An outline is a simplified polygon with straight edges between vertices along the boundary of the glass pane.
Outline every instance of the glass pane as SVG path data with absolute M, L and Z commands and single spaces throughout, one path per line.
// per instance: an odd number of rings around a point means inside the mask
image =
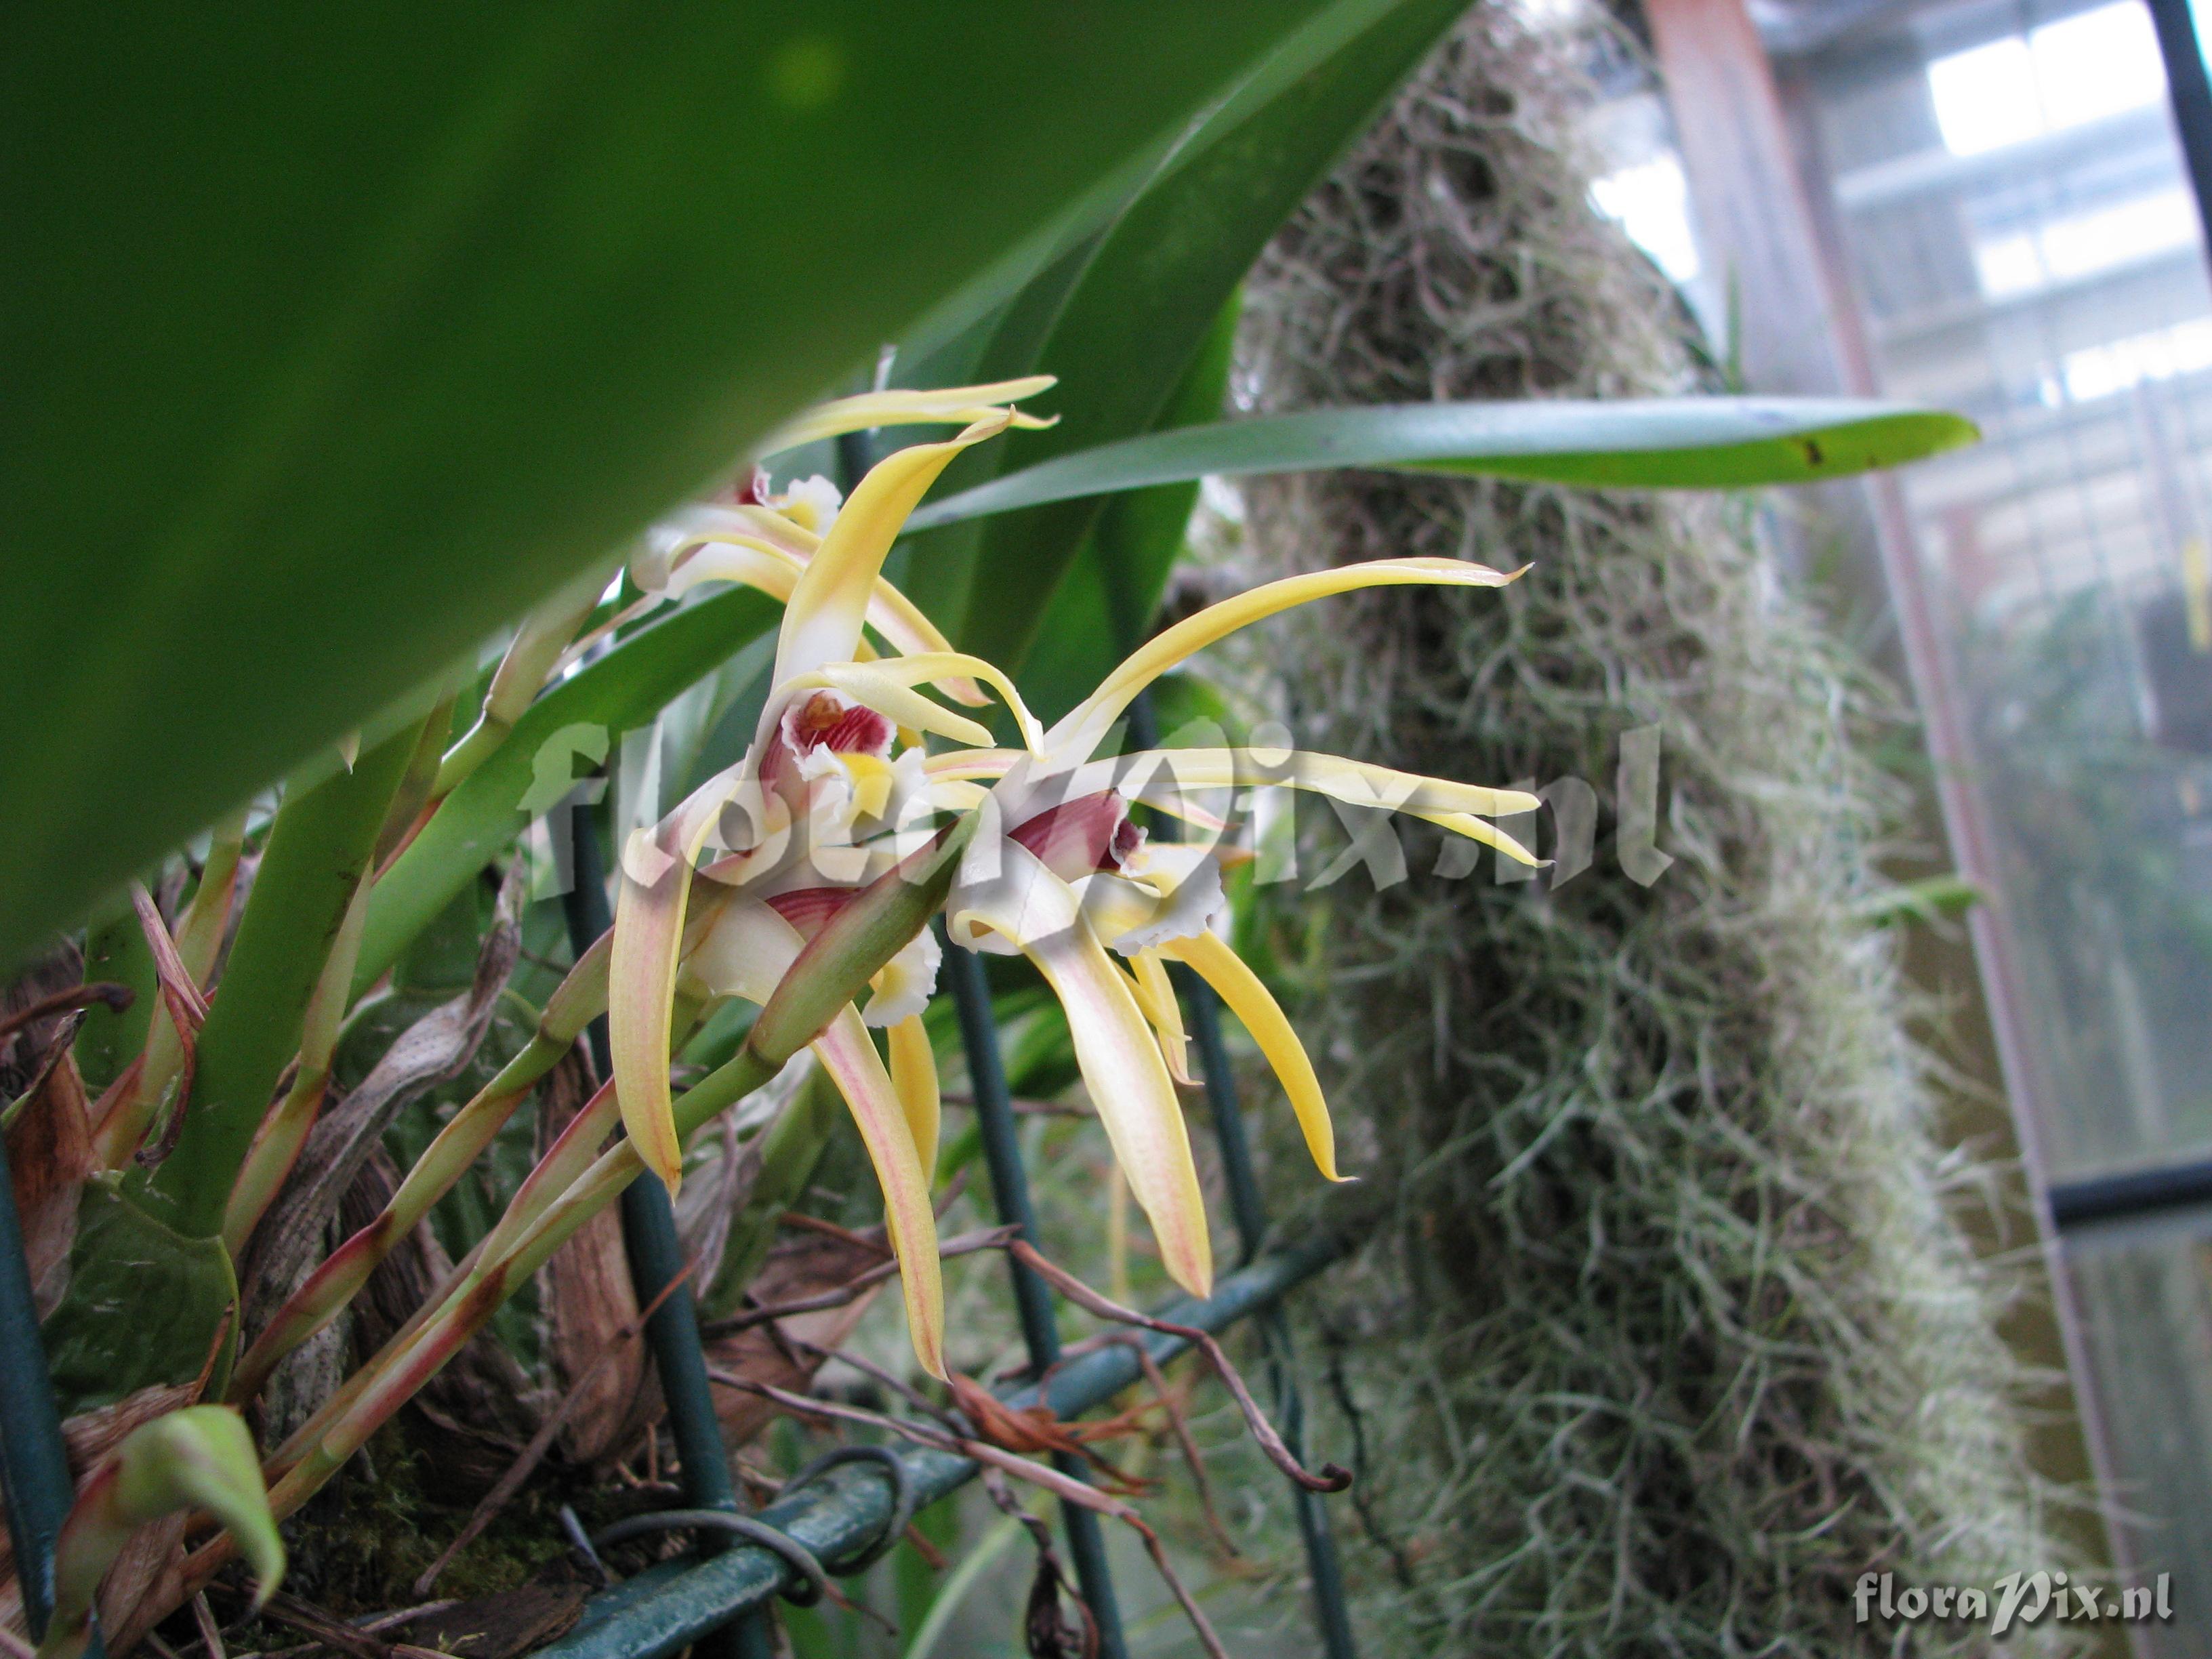
M 2212 1508 L 2203 1498 L 2212 1489 L 2212 1217 L 2168 1220 L 2099 1228 L 2069 1243 L 2065 1253 L 2081 1312 L 2081 1334 L 2117 1480 L 2107 1498 L 2120 1513 L 2133 1583 L 2150 1583 L 2161 1571 L 2172 1573 L 2174 1620 L 2142 1631 L 2157 1659 L 2200 1659 L 2212 1646 Z
M 2148 14 L 2137 0 L 2067 6 L 1974 2 L 1924 11 L 1882 39 L 1826 52 L 1812 67 L 1821 143 L 1886 392 L 1966 410 L 1984 425 L 1984 445 L 1903 475 L 1924 594 L 1946 661 L 1929 705 L 1964 740 L 1978 829 L 2000 888 L 1996 974 L 2027 1048 L 2023 1093 L 2039 1115 L 2047 1174 L 2053 1181 L 2212 1152 L 2212 289 Z

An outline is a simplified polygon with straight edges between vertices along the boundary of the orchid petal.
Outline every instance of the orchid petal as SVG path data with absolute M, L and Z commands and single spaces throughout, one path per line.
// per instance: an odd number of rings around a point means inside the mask
M 929 1201 L 929 1181 L 903 1103 L 858 1014 L 848 1003 L 812 1043 L 813 1052 L 836 1083 L 859 1127 L 884 1195 L 886 1231 L 901 1267 L 902 1292 L 916 1358 L 932 1376 L 945 1379 L 943 1296 L 934 1214 Z
M 767 456 L 819 440 L 887 425 L 969 422 L 999 411 L 997 407 L 1042 393 L 1057 382 L 1053 375 L 1035 375 L 1011 380 L 956 388 L 877 391 L 829 402 L 805 411 L 763 441 L 757 453 Z M 1049 427 L 1054 420 L 1016 413 L 1013 423 L 1032 429 Z
M 956 438 L 944 442 L 918 445 L 896 452 L 872 469 L 860 481 L 802 576 L 786 609 L 772 684 L 778 689 L 797 676 L 852 658 L 884 559 L 911 512 L 945 467 L 963 450 L 1005 431 L 1012 419 L 1010 410 L 998 410 L 973 422 Z
M 923 1019 L 917 1012 L 888 1027 L 890 1076 L 915 1145 L 918 1161 L 926 1178 L 934 1175 L 941 1127 L 941 1097 L 933 1049 Z
M 1188 1038 L 1183 1024 L 1180 1006 L 1159 949 L 1153 947 L 1137 951 L 1129 959 L 1139 994 L 1139 1004 L 1157 1032 L 1168 1068 L 1176 1083 L 1188 1086 L 1195 1083 L 1188 1066 Z
M 1333 1127 L 1326 1102 L 1312 1065 L 1290 1023 L 1267 987 L 1224 942 L 1209 933 L 1161 945 L 1161 954 L 1188 964 L 1207 982 L 1249 1032 L 1285 1089 L 1311 1154 L 1322 1176 L 1332 1182 L 1342 1180 L 1336 1168 Z
M 1115 966 L 1083 915 L 1075 892 L 1017 842 L 998 845 L 1006 875 L 955 893 L 948 922 L 957 939 L 988 930 L 1014 941 L 1041 972 L 1065 1011 L 1085 1083 L 1134 1194 L 1148 1215 L 1170 1277 L 1195 1296 L 1211 1294 L 1212 1257 L 1203 1201 L 1182 1112 L 1158 1044 L 1122 972 Z
M 741 896 L 731 901 L 684 961 L 685 971 L 716 997 L 735 997 L 763 1006 L 803 949 L 803 939 L 789 921 L 768 904 Z
M 1522 864 L 1533 868 L 1546 866 L 1551 861 L 1540 859 L 1510 835 L 1480 817 L 1466 813 L 1434 813 L 1423 811 L 1413 814 L 1493 848 Z
M 1011 678 L 985 659 L 949 650 L 907 653 L 898 659 L 870 665 L 870 673 L 892 679 L 904 686 L 932 682 L 951 689 L 955 685 L 981 681 L 998 691 L 1013 717 L 1025 744 L 1032 753 L 1042 752 L 1044 738 L 1043 728 L 1024 702 Z M 992 741 L 987 732 L 975 744 L 986 750 Z
M 965 744 L 988 744 L 990 741 L 989 731 L 973 720 L 942 708 L 885 671 L 884 664 L 842 662 L 825 665 L 784 683 L 790 690 L 828 687 L 909 729 L 944 736 Z
M 924 1012 L 935 989 L 942 962 L 942 949 L 933 930 L 923 928 L 872 980 L 873 993 L 863 1012 L 864 1023 L 873 1028 L 893 1028 Z
M 613 1070 L 626 1128 L 647 1168 L 659 1176 L 673 1194 L 681 1182 L 682 1149 L 674 1122 L 668 1070 L 672 1002 L 684 933 L 685 914 L 693 866 L 722 809 L 746 784 L 734 770 L 711 780 L 653 830 L 638 830 L 624 851 L 610 967 L 609 1034 Z
M 1492 817 L 1533 812 L 1541 805 L 1538 798 L 1525 792 L 1455 782 L 1317 752 L 1263 750 L 1245 748 L 1150 750 L 1125 758 L 1130 776 L 1144 781 L 1133 796 L 1151 801 L 1155 795 L 1204 789 L 1277 786 L 1321 793 L 1349 804 L 1417 814 L 1477 814 Z
M 951 751 L 929 757 L 923 764 L 932 778 L 963 779 L 1000 777 L 1031 757 L 1013 750 L 985 749 Z
M 1150 880 L 1101 872 L 1083 883 L 1083 907 L 1094 929 L 1112 949 L 1127 957 L 1207 931 L 1227 908 L 1217 860 L 1193 848 L 1198 855 L 1178 874 L 1163 860 L 1152 860 Z
M 977 807 L 988 793 L 980 784 L 959 780 L 932 781 L 927 787 L 925 797 L 929 805 L 950 811 L 963 812 Z
M 1053 727 L 1047 746 L 1066 760 L 1081 760 L 1091 752 L 1133 699 L 1152 682 L 1201 649 L 1252 623 L 1312 600 L 1356 589 L 1377 586 L 1418 585 L 1498 587 L 1513 581 L 1520 573 L 1504 573 L 1470 562 L 1445 558 L 1411 557 L 1357 563 L 1269 582 L 1212 605 L 1164 629 L 1128 657 L 1085 700 Z
M 665 574 L 652 586 L 654 596 L 679 597 L 694 586 L 718 580 L 749 586 L 787 605 L 805 568 L 821 545 L 820 538 L 770 510 L 755 507 L 696 506 L 679 510 L 647 534 Z M 866 623 L 902 655 L 948 652 L 949 641 L 910 599 L 879 574 L 866 611 Z M 971 707 L 985 706 L 989 698 L 971 679 L 955 677 L 945 681 L 945 690 L 957 701 Z

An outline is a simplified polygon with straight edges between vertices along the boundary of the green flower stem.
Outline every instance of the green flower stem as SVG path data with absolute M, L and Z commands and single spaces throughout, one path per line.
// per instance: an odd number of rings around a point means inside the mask
M 198 886 L 177 933 L 176 944 L 179 957 L 197 984 L 204 988 L 210 980 L 231 911 L 246 835 L 247 810 L 241 806 L 216 823 L 211 832 L 210 847 Z
M 379 835 L 369 869 L 380 876 L 392 860 L 408 845 L 425 818 L 425 811 L 434 801 L 445 741 L 449 733 L 459 688 L 447 691 L 430 708 Z
M 288 798 L 277 816 L 221 986 L 199 1040 L 193 1086 L 177 1147 L 145 1182 L 144 1202 L 165 1223 L 191 1237 L 219 1235 L 231 1192 L 286 1064 L 299 1048 L 307 1010 L 358 889 L 420 732 L 411 722 L 359 757 L 355 765 Z
M 515 1199 L 465 1274 L 429 1315 L 398 1334 L 270 1459 L 283 1472 L 271 1495 L 278 1516 L 289 1515 L 308 1498 L 464 1345 L 568 1238 L 621 1193 L 644 1168 L 634 1146 L 625 1139 L 611 1147 L 563 1190 L 554 1187 L 548 1167 L 563 1149 L 558 1142 Z M 871 885 L 811 942 L 769 1000 L 738 1054 L 675 1100 L 672 1111 L 681 1142 L 736 1101 L 770 1081 L 941 908 L 977 821 L 971 813 Z M 563 1133 L 563 1144 L 598 1110 L 617 1110 L 611 1085 Z M 193 1569 L 212 1571 L 223 1557 L 203 1551 Z M 549 1204 L 531 1189 L 559 1193 Z
M 321 1328 L 357 1293 L 375 1269 L 460 1178 L 534 1087 L 570 1051 L 582 1030 L 605 1008 L 611 939 L 604 937 L 588 950 L 549 999 L 530 1043 L 450 1120 L 416 1162 L 382 1212 L 333 1252 L 273 1317 L 240 1361 L 229 1395 L 234 1403 L 253 1398 L 279 1360 Z M 611 1103 L 592 1145 L 611 1130 L 614 1115 Z

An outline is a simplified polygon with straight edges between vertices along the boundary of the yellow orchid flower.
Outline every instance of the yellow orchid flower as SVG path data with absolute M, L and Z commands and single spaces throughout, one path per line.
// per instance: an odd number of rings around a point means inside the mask
M 643 1161 L 672 1188 L 681 1176 L 667 1074 L 674 1009 L 734 997 L 764 1005 L 814 934 L 898 859 L 902 836 L 945 811 L 981 815 L 945 906 L 948 931 L 963 946 L 1029 958 L 1065 1008 L 1082 1074 L 1130 1188 L 1149 1218 L 1169 1273 L 1198 1295 L 1211 1290 L 1211 1246 L 1194 1160 L 1174 1087 L 1190 1081 L 1187 1038 L 1167 968 L 1180 962 L 1208 982 L 1249 1030 L 1280 1080 L 1321 1173 L 1339 1179 L 1328 1111 L 1313 1066 L 1275 1000 L 1215 933 L 1224 912 L 1222 819 L 1203 798 L 1217 791 L 1276 785 L 1420 817 L 1531 865 L 1537 860 L 1490 820 L 1536 809 L 1534 797 L 1298 750 L 1214 747 L 1097 757 L 1132 701 L 1154 679 L 1240 627 L 1311 599 L 1377 585 L 1503 586 L 1514 575 L 1449 559 L 1389 559 L 1269 582 L 1163 630 L 1049 730 L 1042 727 L 1004 672 L 951 645 L 881 574 L 884 558 L 910 513 L 959 452 L 1030 420 L 994 399 L 1042 389 L 1037 380 L 935 394 L 878 393 L 831 406 L 791 429 L 812 435 L 906 420 L 966 421 L 956 438 L 899 450 L 867 473 L 846 501 L 812 489 L 687 509 L 653 532 L 632 574 L 664 597 L 712 580 L 746 582 L 786 603 L 769 693 L 749 754 L 625 848 L 612 955 L 610 1015 L 621 1115 Z M 943 1310 L 928 1188 L 939 1133 L 938 1077 L 921 1015 L 936 985 L 939 946 L 925 930 L 877 974 L 865 1011 L 847 1006 L 814 1040 L 815 1051 L 847 1097 L 881 1182 L 918 1357 L 943 1374 Z M 969 706 L 1003 701 L 1023 746 L 995 747 L 986 727 L 925 695 L 931 689 Z M 1129 817 L 1139 805 L 1171 814 L 1206 833 L 1190 843 L 1148 842 Z M 889 1066 L 866 1032 L 885 1030 Z M 930 755 L 926 735 L 960 745 Z
M 749 753 L 624 848 L 611 955 L 609 1019 L 616 1091 L 626 1131 L 646 1166 L 675 1191 L 682 1173 L 667 1067 L 679 981 L 704 997 L 766 1001 L 811 933 L 892 859 L 886 835 L 928 803 L 920 749 L 891 753 L 901 728 L 983 744 L 987 729 L 926 697 L 917 688 L 933 683 L 981 701 L 978 680 L 997 689 L 1033 740 L 1043 734 L 1008 680 L 989 664 L 958 653 L 881 577 L 883 561 L 909 514 L 954 456 L 1016 424 L 1017 414 L 985 394 L 1042 390 L 1048 380 L 915 399 L 859 423 L 966 418 L 957 437 L 900 450 L 872 470 L 844 502 L 826 504 L 821 538 L 770 501 L 692 510 L 648 538 L 647 579 L 665 592 L 707 580 L 738 580 L 775 594 L 786 603 L 769 694 Z M 922 934 L 879 973 L 866 1016 L 848 1006 L 812 1044 L 852 1109 L 885 1194 L 887 1229 L 900 1261 L 916 1352 L 927 1369 L 942 1376 L 943 1313 L 927 1175 L 935 1158 L 939 1102 L 934 1066 L 916 1018 L 934 986 L 936 940 Z M 690 915 L 696 869 L 719 835 L 724 852 L 700 870 L 712 892 L 702 915 Z M 872 626 L 903 656 L 866 661 L 864 630 Z M 865 1028 L 890 1026 L 893 1066 L 888 1073 Z M 849 406 L 819 416 L 833 431 L 856 415 Z
M 925 766 L 939 805 L 967 805 L 985 777 L 1000 834 L 972 843 L 945 908 L 954 938 L 974 949 L 1025 954 L 1044 975 L 1064 1006 L 1085 1082 L 1134 1195 L 1150 1218 L 1169 1273 L 1194 1295 L 1211 1291 L 1211 1254 L 1196 1172 L 1172 1084 L 1188 1078 L 1185 1040 L 1163 962 L 1180 961 L 1201 975 L 1245 1024 L 1282 1083 L 1321 1173 L 1338 1180 L 1332 1127 L 1316 1073 L 1287 1019 L 1264 985 L 1211 930 L 1224 908 L 1218 855 L 1202 845 L 1146 844 L 1127 817 L 1131 805 L 1145 803 L 1187 818 L 1210 817 L 1193 794 L 1243 784 L 1276 784 L 1419 816 L 1533 866 L 1538 860 L 1485 817 L 1535 811 L 1537 801 L 1521 792 L 1453 783 L 1326 755 L 1234 749 L 1160 750 L 1099 761 L 1092 757 L 1130 703 L 1154 679 L 1240 627 L 1303 602 L 1362 587 L 1410 584 L 1499 587 L 1517 575 L 1443 558 L 1375 561 L 1269 583 L 1211 607 L 1162 632 L 1119 666 L 1026 754 L 1000 749 L 934 757 Z M 1128 973 L 1113 966 L 1110 951 L 1131 962 Z

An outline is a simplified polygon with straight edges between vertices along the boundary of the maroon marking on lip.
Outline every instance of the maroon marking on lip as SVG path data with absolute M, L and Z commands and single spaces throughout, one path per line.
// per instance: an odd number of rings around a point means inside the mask
M 1054 872 L 1068 880 L 1097 871 L 1117 872 L 1144 840 L 1144 832 L 1129 821 L 1127 805 L 1118 793 L 1109 791 L 1062 803 L 1030 818 L 1010 831 L 1011 838 L 1031 852 Z

